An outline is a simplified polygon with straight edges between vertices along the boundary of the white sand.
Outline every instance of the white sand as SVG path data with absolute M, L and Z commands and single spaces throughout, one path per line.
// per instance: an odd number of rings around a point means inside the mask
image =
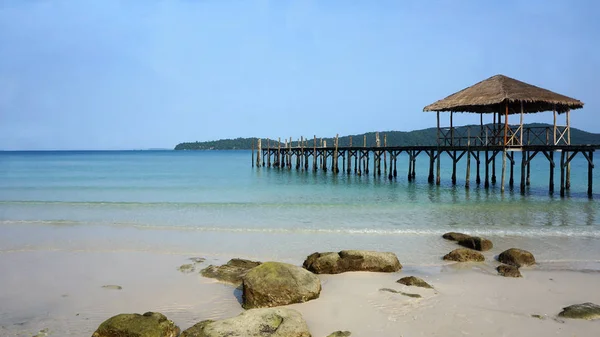
M 323 289 L 319 300 L 288 306 L 302 312 L 314 337 L 324 336 L 336 330 L 350 330 L 355 336 L 599 336 L 600 321 L 557 320 L 556 316 L 563 306 L 585 302 L 600 303 L 600 273 L 588 272 L 523 269 L 524 279 L 514 279 L 497 276 L 491 264 L 459 265 L 448 264 L 440 267 L 405 267 L 401 272 L 390 274 L 368 273 L 348 273 L 337 275 L 321 275 Z M 0 336 L 32 336 L 42 329 L 49 328 L 49 336 L 89 336 L 103 320 L 118 313 L 156 311 L 162 312 L 184 329 L 201 320 L 226 318 L 237 315 L 243 310 L 238 302 L 241 294 L 232 287 L 201 277 L 198 273 L 182 274 L 176 268 L 193 255 L 163 254 L 140 252 L 21 251 L 0 253 Z M 395 283 L 401 276 L 418 275 L 434 286 L 435 290 L 407 287 Z M 378 290 L 389 288 L 422 295 L 421 300 Z M 225 262 L 221 255 L 218 259 L 207 256 L 208 260 L 198 266 L 198 270 L 208 264 Z M 121 285 L 123 290 L 103 289 L 108 284 Z M 544 315 L 545 319 L 533 318 L 532 314 Z

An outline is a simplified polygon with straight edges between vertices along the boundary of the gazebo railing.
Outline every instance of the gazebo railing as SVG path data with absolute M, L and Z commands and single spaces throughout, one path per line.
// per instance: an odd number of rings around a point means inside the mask
M 503 126 L 495 129 L 491 126 L 487 125 L 482 128 L 478 127 L 444 128 L 440 128 L 439 132 L 438 145 L 443 146 L 503 146 L 506 138 L 506 146 L 511 147 L 518 147 L 526 145 L 570 145 L 569 132 L 568 126 L 556 126 L 556 135 L 552 126 L 538 127 L 523 127 L 519 125 L 515 126 L 508 126 L 505 139 L 505 130 Z

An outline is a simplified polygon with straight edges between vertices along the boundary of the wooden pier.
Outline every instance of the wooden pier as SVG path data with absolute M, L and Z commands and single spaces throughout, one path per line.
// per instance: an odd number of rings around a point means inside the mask
M 553 195 L 555 188 L 555 170 L 557 166 L 560 171 L 560 196 L 564 197 L 570 189 L 571 162 L 578 155 L 587 160 L 588 182 L 587 194 L 591 199 L 593 195 L 593 155 L 600 145 L 571 145 L 570 111 L 582 108 L 584 104 L 578 100 L 501 75 L 496 75 L 427 106 L 422 110 L 437 112 L 437 134 L 436 145 L 408 146 L 391 146 L 387 144 L 387 136 L 383 134 L 383 146 L 378 132 L 375 136 L 375 145 L 367 145 L 366 135 L 354 143 L 351 136 L 348 146 L 339 146 L 338 135 L 329 147 L 324 140 L 313 137 L 312 141 L 302 138 L 293 143 L 292 139 L 274 142 L 267 139 L 266 147 L 258 139 L 256 149 L 256 165 L 286 169 L 331 171 L 335 174 L 343 173 L 360 175 L 386 176 L 390 180 L 396 178 L 398 173 L 398 158 L 403 153 L 407 154 L 407 178 L 409 182 L 416 180 L 416 158 L 425 157 L 429 164 L 428 183 L 441 185 L 441 156 L 446 153 L 452 161 L 452 184 L 457 185 L 457 164 L 462 160 L 466 160 L 465 187 L 470 188 L 472 159 L 475 164 L 475 183 L 487 189 L 496 183 L 496 159 L 502 160 L 500 189 L 503 194 L 506 184 L 513 191 L 515 183 L 515 152 L 521 152 L 519 189 L 523 195 L 530 184 L 532 160 L 537 157 L 547 158 L 549 173 L 548 192 Z M 480 123 L 476 132 L 471 132 L 471 126 L 464 131 L 458 132 L 453 123 L 453 112 L 479 113 Z M 524 127 L 524 114 L 539 112 L 553 111 L 553 127 Z M 449 127 L 442 127 L 440 123 L 440 112 L 449 112 Z M 520 115 L 519 125 L 509 126 L 509 115 Z M 484 116 L 492 116 L 491 127 L 483 124 Z M 558 125 L 558 117 L 565 114 L 565 125 Z M 255 165 L 253 145 L 252 165 Z

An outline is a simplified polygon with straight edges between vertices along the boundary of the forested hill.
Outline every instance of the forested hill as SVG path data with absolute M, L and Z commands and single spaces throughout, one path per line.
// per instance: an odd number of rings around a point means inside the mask
M 437 132 L 436 128 L 425 129 L 406 132 L 398 131 L 390 131 L 380 132 L 380 138 L 383 146 L 383 134 L 387 134 L 387 145 L 392 146 L 431 145 L 436 145 L 436 138 Z M 221 150 L 244 149 L 251 149 L 253 142 L 256 144 L 257 138 L 236 138 L 202 142 L 187 142 L 178 144 L 174 150 Z M 591 133 L 577 129 L 571 127 L 571 144 L 600 144 L 600 134 Z M 363 145 L 363 136 L 367 135 L 367 146 L 375 146 L 375 132 L 370 132 L 365 134 L 353 135 L 353 145 L 358 146 Z M 339 138 L 339 146 L 349 146 L 349 136 L 344 136 Z M 525 127 L 552 127 L 551 125 L 535 123 L 533 124 L 526 124 Z M 475 135 L 479 133 L 480 129 L 479 125 L 471 125 L 471 134 Z M 457 127 L 457 133 L 466 133 L 467 126 Z M 333 138 L 324 138 L 329 146 L 333 144 Z M 268 146 L 264 137 L 261 142 L 263 147 Z M 278 142 L 271 140 L 271 147 L 276 147 Z M 309 148 L 313 146 L 313 140 L 309 139 L 308 144 Z M 295 138 L 292 144 L 294 147 L 297 141 Z M 317 138 L 318 146 L 321 138 Z

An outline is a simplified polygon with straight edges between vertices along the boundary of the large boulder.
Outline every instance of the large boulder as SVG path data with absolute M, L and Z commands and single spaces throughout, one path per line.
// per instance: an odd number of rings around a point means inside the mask
M 467 237 L 469 238 L 465 238 L 458 241 L 458 244 L 464 247 L 480 251 L 487 251 L 493 248 L 493 245 L 491 241 L 480 237 Z
M 593 303 L 588 302 L 586 303 L 573 305 L 566 307 L 559 313 L 559 317 L 569 318 L 576 319 L 582 319 L 591 320 L 600 319 L 600 306 Z
M 515 248 L 511 248 L 499 254 L 498 258 L 499 262 L 518 267 L 533 265 L 536 263 L 535 259 L 532 253 L 525 250 Z
M 476 251 L 470 249 L 464 248 L 458 248 L 445 255 L 443 259 L 448 261 L 467 262 L 482 262 L 485 260 L 484 256 L 480 253 Z
M 498 274 L 505 277 L 513 277 L 517 278 L 522 276 L 518 268 L 518 267 L 513 266 L 509 265 L 501 265 L 497 267 Z
M 318 274 L 335 274 L 352 271 L 387 272 L 394 272 L 399 271 L 402 267 L 396 255 L 390 252 L 382 252 L 355 250 L 345 250 L 337 253 L 333 252 L 318 253 L 314 253 L 308 256 L 304 262 L 303 267 L 312 272 Z
M 210 265 L 206 268 L 201 270 L 201 275 L 210 278 L 214 278 L 220 281 L 232 284 L 237 286 L 241 285 L 242 281 L 242 277 L 251 269 L 260 265 L 262 263 L 259 262 L 241 259 L 236 258 L 229 261 L 224 265 L 218 266 Z
M 291 309 L 283 308 L 265 308 L 248 310 L 235 317 L 217 321 L 203 321 L 184 331 L 180 337 L 221 337 L 228 336 L 261 337 L 311 337 L 306 323 L 299 312 Z
M 103 322 L 93 334 L 92 337 L 175 337 L 179 336 L 180 330 L 173 322 L 169 320 L 163 315 L 159 313 L 149 312 L 142 315 L 138 314 L 121 314 L 114 316 Z
M 320 279 L 312 273 L 302 268 L 290 264 L 277 262 L 267 262 L 250 270 L 243 278 L 243 306 L 245 309 L 266 307 L 271 307 L 305 302 L 319 297 L 321 289 Z
M 459 241 L 470 238 L 471 236 L 466 234 L 455 232 L 450 232 L 443 234 L 443 236 L 442 237 L 447 240 L 454 241 Z
M 426 282 L 420 278 L 413 276 L 408 276 L 400 279 L 395 282 L 408 286 L 413 286 L 432 289 L 433 287 Z

